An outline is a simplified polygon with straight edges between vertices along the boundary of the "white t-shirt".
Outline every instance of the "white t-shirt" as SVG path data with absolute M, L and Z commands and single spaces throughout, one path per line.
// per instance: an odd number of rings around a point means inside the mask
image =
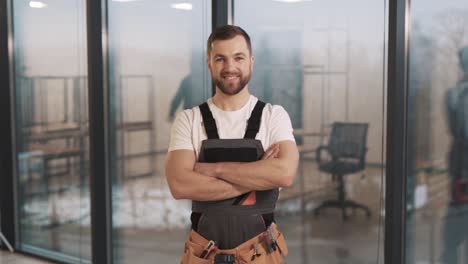
M 184 110 L 178 114 L 172 127 L 168 152 L 169 151 L 184 149 L 195 151 L 197 160 L 198 158 L 202 141 L 207 139 L 202 117 L 199 107 L 198 106 L 191 109 Z M 280 141 L 289 140 L 295 142 L 293 134 L 293 130 L 289 116 L 282 106 L 276 105 L 272 105 L 268 103 L 264 107 L 259 131 L 255 138 L 261 141 L 265 152 L 269 146 Z M 224 111 L 214 105 L 211 97 L 207 102 L 215 120 L 220 139 L 230 139 L 243 138 L 246 130 L 248 120 L 258 100 L 255 96 L 251 95 L 248 101 L 240 110 L 230 111 Z

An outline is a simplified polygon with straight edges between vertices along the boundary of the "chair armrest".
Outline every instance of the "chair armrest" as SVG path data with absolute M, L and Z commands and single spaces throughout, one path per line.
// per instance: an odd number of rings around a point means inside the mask
M 316 150 L 316 162 L 320 164 L 322 163 L 322 153 L 325 149 L 329 154 L 331 154 L 330 150 L 328 146 L 320 145 L 322 146 L 319 146 Z

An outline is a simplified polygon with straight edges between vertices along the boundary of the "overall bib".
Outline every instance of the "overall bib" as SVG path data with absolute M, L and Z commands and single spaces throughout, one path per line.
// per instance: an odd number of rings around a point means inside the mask
M 236 197 L 219 201 L 193 201 L 191 218 L 192 224 L 192 231 L 185 245 L 185 253 L 181 263 L 283 263 L 283 256 L 287 254 L 287 248 L 283 237 L 274 224 L 273 214 L 279 193 L 278 187 L 270 190 L 260 191 L 255 191 Z M 202 143 L 198 161 L 211 163 L 220 162 L 251 162 L 260 160 L 264 152 L 261 141 L 255 139 L 260 127 L 261 117 L 265 103 L 259 100 L 255 106 L 248 121 L 247 128 L 243 139 L 219 139 L 216 123 L 206 102 L 200 106 L 203 122 L 208 139 L 204 140 Z M 208 246 L 210 241 L 215 242 L 213 247 Z M 209 252 L 204 252 L 209 248 Z M 275 248 L 271 249 L 272 244 Z

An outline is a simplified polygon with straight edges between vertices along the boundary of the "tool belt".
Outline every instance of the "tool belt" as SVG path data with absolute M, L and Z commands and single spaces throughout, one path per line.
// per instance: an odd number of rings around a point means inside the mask
M 247 241 L 232 249 L 218 249 L 214 241 L 210 241 L 200 235 L 196 231 L 192 230 L 186 242 L 181 264 L 234 264 L 253 263 L 284 264 L 284 258 L 288 253 L 287 246 L 283 234 L 279 232 L 275 223 L 272 223 L 267 230 L 261 233 Z

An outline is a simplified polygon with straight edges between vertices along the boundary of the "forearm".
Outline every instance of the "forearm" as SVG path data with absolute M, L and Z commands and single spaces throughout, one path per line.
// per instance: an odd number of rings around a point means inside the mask
M 299 159 L 299 155 L 295 143 L 290 141 L 283 141 L 271 146 L 258 161 L 242 163 L 238 162 L 199 163 L 195 163 L 194 171 L 210 177 L 221 179 L 233 184 L 245 187 L 252 190 L 267 190 L 280 187 L 288 187 L 292 185 L 296 174 Z
M 228 182 L 253 189 L 254 190 L 267 190 L 280 187 L 288 187 L 292 185 L 294 177 L 296 173 L 296 167 L 289 164 L 288 165 L 286 160 L 276 159 L 269 159 L 265 160 L 261 160 L 253 162 L 242 163 L 228 162 L 216 163 L 216 175 L 218 179 L 222 179 Z
M 251 188 L 244 187 L 237 184 L 228 182 L 222 179 L 211 177 L 192 171 L 185 171 L 183 174 L 175 177 L 171 177 L 171 181 L 169 183 L 170 188 L 173 195 L 176 199 L 187 199 L 199 201 L 217 201 L 232 198 L 248 192 L 252 190 Z

